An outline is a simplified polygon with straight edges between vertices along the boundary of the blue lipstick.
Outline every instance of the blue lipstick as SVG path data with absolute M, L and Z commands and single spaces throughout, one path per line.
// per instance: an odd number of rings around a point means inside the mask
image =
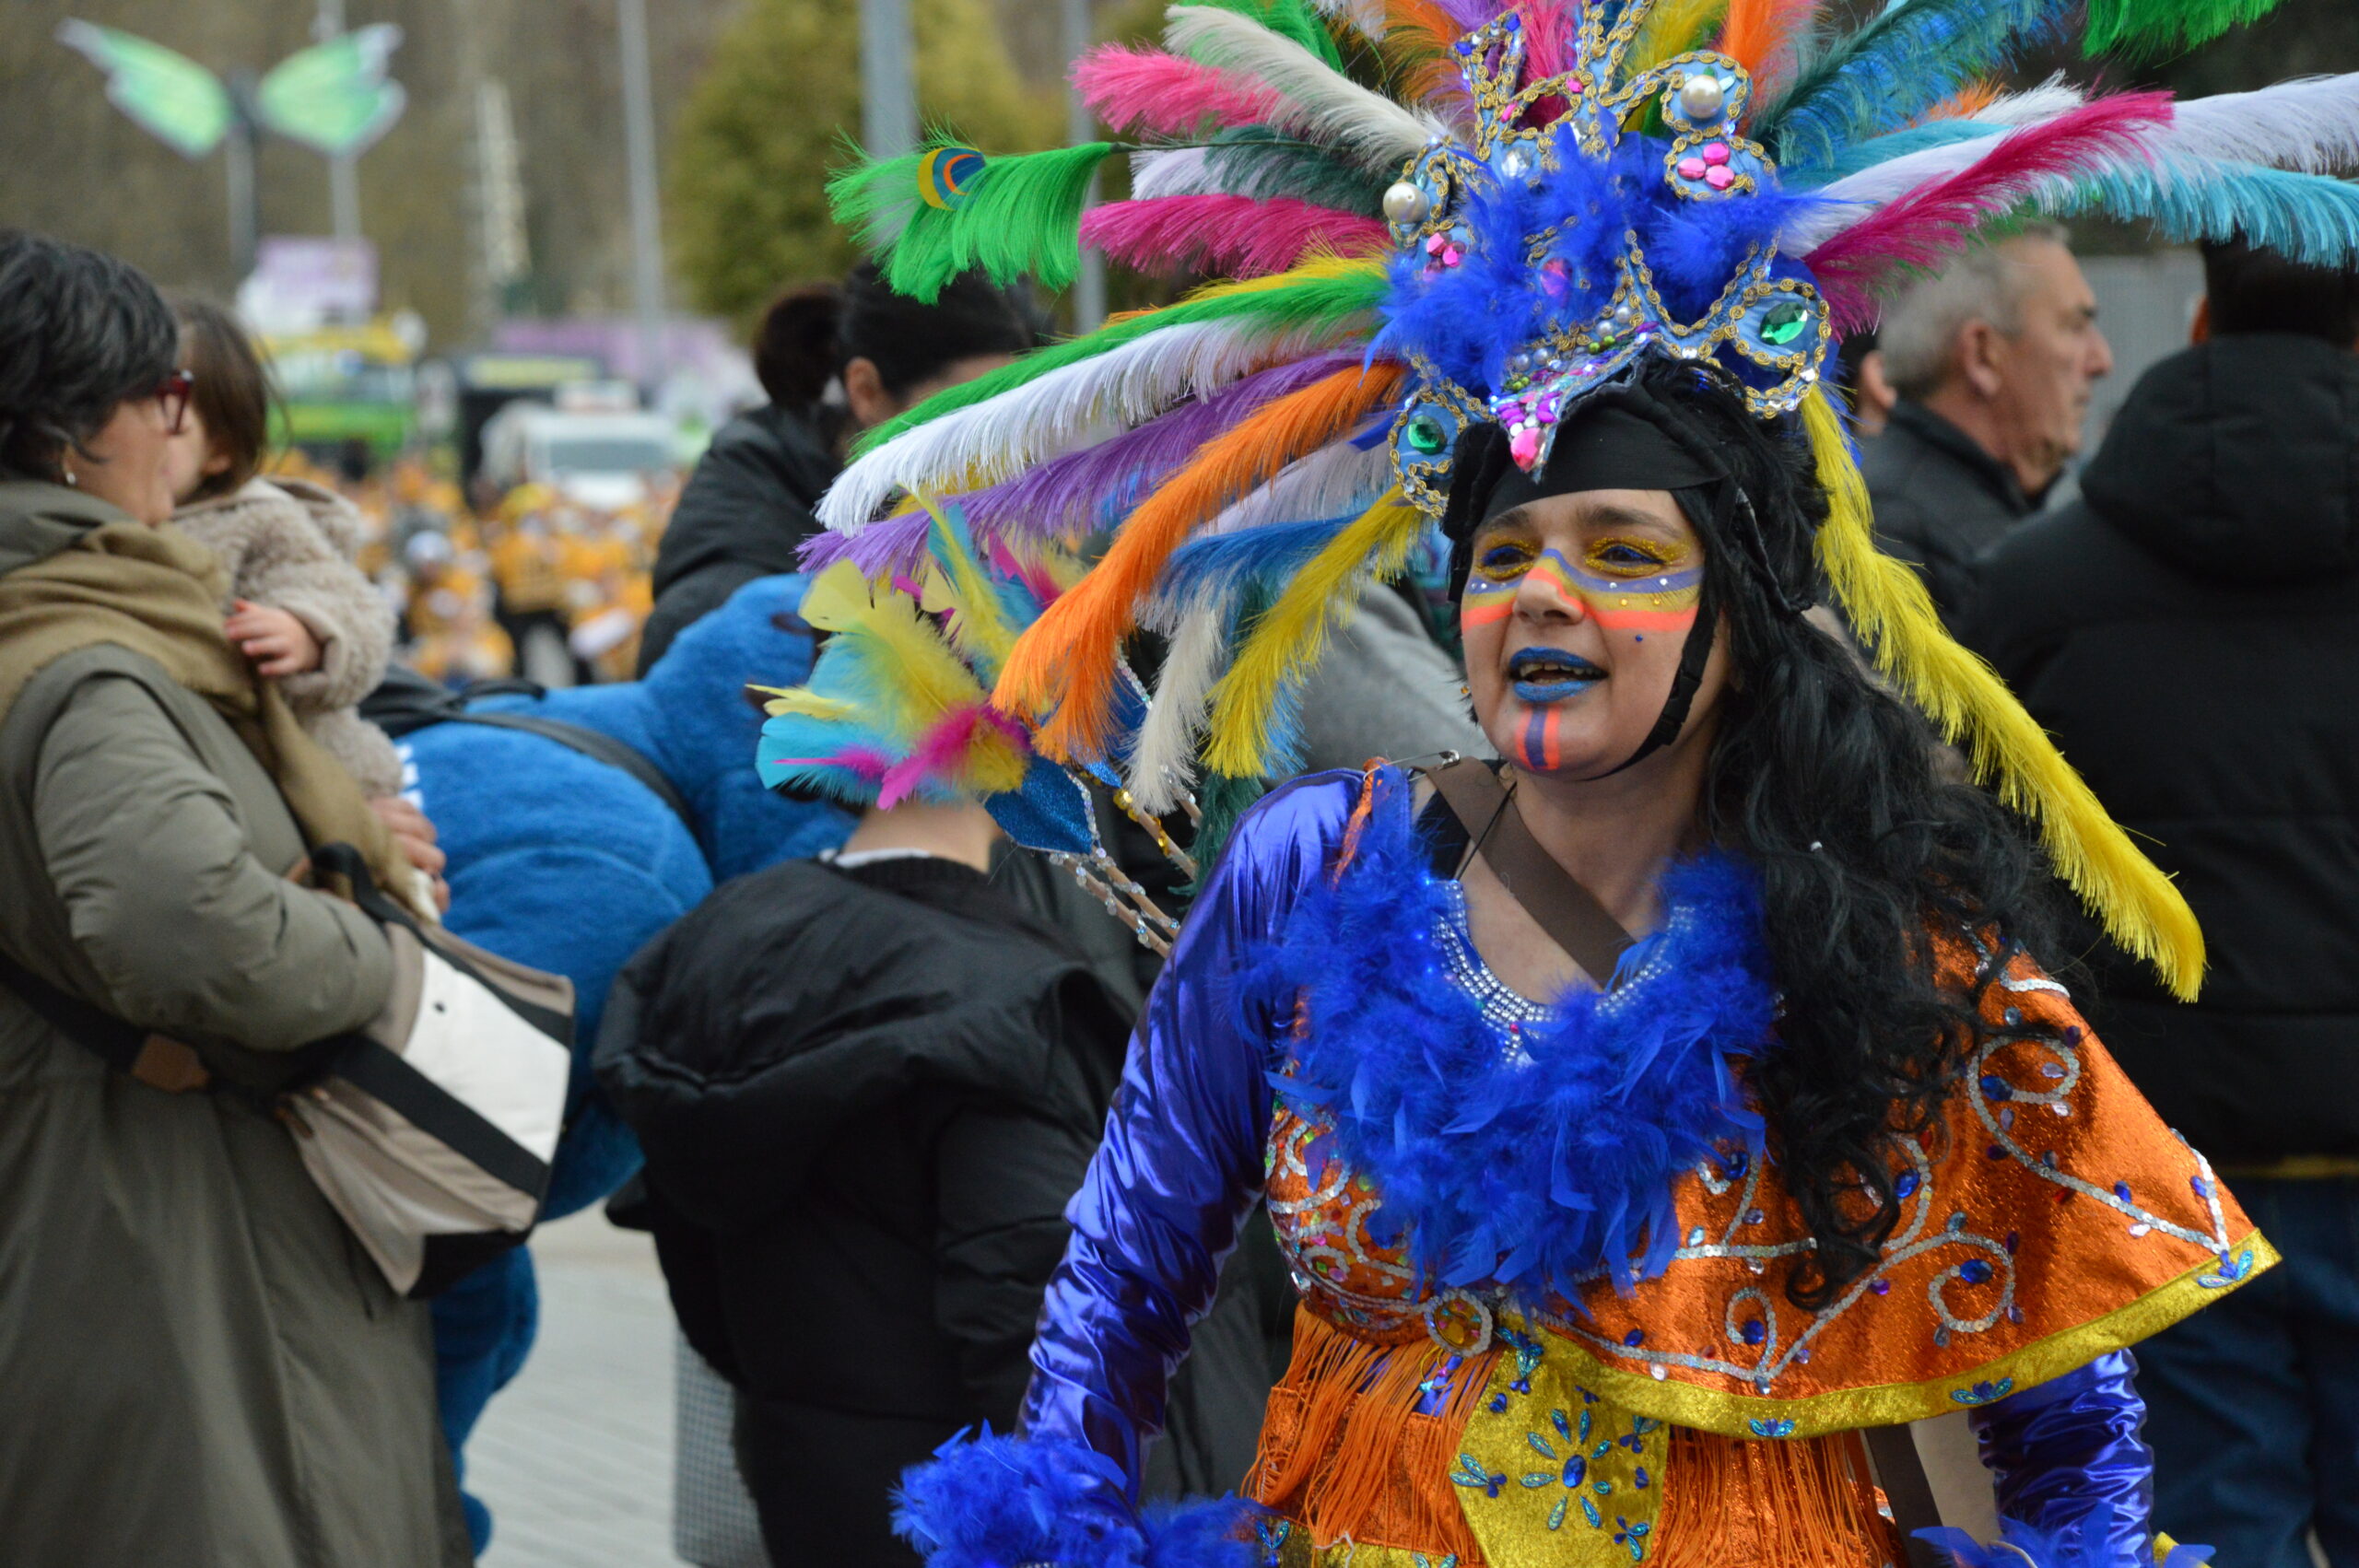
M 1584 658 L 1561 649 L 1529 647 L 1513 654 L 1508 661 L 1508 673 L 1517 696 L 1527 705 L 1543 706 L 1564 701 L 1589 690 L 1609 673 L 1603 668 Z

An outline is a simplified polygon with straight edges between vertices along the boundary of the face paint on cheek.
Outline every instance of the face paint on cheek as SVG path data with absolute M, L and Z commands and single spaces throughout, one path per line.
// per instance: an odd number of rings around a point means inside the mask
M 1560 591 L 1576 599 L 1602 629 L 1611 632 L 1683 632 L 1692 626 L 1696 617 L 1703 575 L 1701 565 L 1680 570 L 1664 570 L 1644 578 L 1624 579 L 1602 576 L 1576 566 L 1552 550 L 1543 557 L 1542 567 L 1562 584 Z
M 1512 614 L 1515 597 L 1522 579 L 1519 577 L 1503 582 L 1471 577 L 1461 594 L 1460 604 L 1460 623 L 1461 631 L 1504 620 Z
M 1535 771 L 1552 770 L 1560 764 L 1559 730 L 1563 709 L 1554 704 L 1532 709 L 1516 740 L 1517 760 L 1520 765 Z

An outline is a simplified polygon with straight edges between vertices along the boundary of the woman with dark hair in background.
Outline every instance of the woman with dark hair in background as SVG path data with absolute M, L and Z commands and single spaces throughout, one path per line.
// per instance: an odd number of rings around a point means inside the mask
M 724 425 L 685 486 L 661 544 L 652 579 L 657 602 L 642 634 L 638 667 L 642 676 L 682 628 L 720 606 L 736 588 L 758 577 L 798 569 L 797 546 L 820 528 L 811 510 L 835 475 L 850 439 L 942 390 L 981 376 L 1035 344 L 1038 333 L 1016 299 L 976 273 L 952 280 L 931 305 L 893 293 L 864 263 L 840 285 L 812 285 L 787 291 L 767 310 L 753 346 L 755 369 L 771 402 Z
M 223 636 L 221 570 L 210 552 L 170 527 L 170 439 L 184 424 L 192 388 L 172 312 L 145 276 L 114 258 L 35 236 L 0 232 L 0 1562 L 143 1564 L 143 1568 L 362 1568 L 470 1561 L 450 1465 L 438 1435 L 427 1309 L 395 1296 L 313 1183 L 269 1099 L 294 1048 L 368 1024 L 384 1007 L 394 972 L 389 945 L 369 916 L 299 881 L 311 846 L 357 844 L 386 886 L 401 885 L 402 854 L 347 773 L 305 735 L 278 691 Z M 124 1023 L 146 1039 L 120 1071 L 98 1049 Z

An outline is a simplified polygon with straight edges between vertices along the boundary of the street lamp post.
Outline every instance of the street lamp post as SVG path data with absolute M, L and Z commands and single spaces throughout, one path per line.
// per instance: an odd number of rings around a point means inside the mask
M 634 301 L 640 344 L 641 382 L 651 388 L 660 386 L 667 370 L 664 334 L 665 310 L 651 84 L 645 0 L 617 0 L 628 176 Z
M 356 154 L 347 152 L 330 154 L 327 158 L 330 179 L 332 228 L 335 240 L 347 244 L 361 238 Z M 319 0 L 313 30 L 314 41 L 323 43 L 343 35 L 346 30 L 344 0 Z
M 871 158 L 890 158 L 913 150 L 919 139 L 919 118 L 913 77 L 915 64 L 908 0 L 860 0 L 863 142 Z

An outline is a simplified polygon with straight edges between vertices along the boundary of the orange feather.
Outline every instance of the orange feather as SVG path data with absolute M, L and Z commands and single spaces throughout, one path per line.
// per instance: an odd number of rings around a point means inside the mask
M 1919 114 L 1916 123 L 1920 124 L 1944 119 L 1973 119 L 1998 99 L 2001 93 L 2000 84 L 1985 80 L 1968 84 L 1956 94 Z
M 1111 708 L 1121 642 L 1168 559 L 1195 528 L 1275 476 L 1284 466 L 1351 432 L 1372 412 L 1393 399 L 1405 372 L 1398 363 L 1380 362 L 1368 369 L 1344 369 L 1271 403 L 1211 441 L 1132 512 L 1099 562 L 1017 638 L 992 696 L 996 707 L 1021 719 L 1054 711 L 1034 740 L 1039 749 L 1063 761 L 1104 756 L 1110 743 Z
M 1814 19 L 1818 0 L 1731 0 L 1719 45 L 1719 51 L 1738 62 L 1755 80 L 1754 102 L 1762 104 L 1774 96 L 1783 77 L 1790 71 L 1795 55 Z
M 1459 25 L 1435 0 L 1389 0 L 1386 8 L 1387 25 L 1383 42 L 1390 51 L 1405 46 L 1413 50 L 1449 55 L 1459 39 L 1469 29 Z

